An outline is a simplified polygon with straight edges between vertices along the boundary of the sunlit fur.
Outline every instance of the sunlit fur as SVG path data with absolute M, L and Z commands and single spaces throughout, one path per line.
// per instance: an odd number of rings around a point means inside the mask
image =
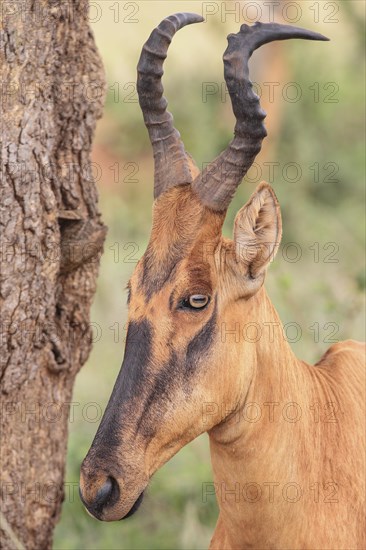
M 100 519 L 109 521 L 123 518 L 130 510 L 156 470 L 186 444 L 205 431 L 209 433 L 213 471 L 220 513 L 210 548 L 222 549 L 343 549 L 364 548 L 365 450 L 364 446 L 365 420 L 364 346 L 351 340 L 333 345 L 317 365 L 311 366 L 296 358 L 283 335 L 279 319 L 263 287 L 265 272 L 277 249 L 281 238 L 281 220 L 278 202 L 270 186 L 262 184 L 236 217 L 233 240 L 222 238 L 221 231 L 224 214 L 204 208 L 189 186 L 178 186 L 161 195 L 155 203 L 150 242 L 130 281 L 129 326 L 124 362 L 102 422 L 82 467 L 81 488 L 84 501 L 89 508 L 108 477 L 114 478 L 119 486 L 104 507 L 93 512 Z M 206 294 L 212 297 L 207 307 L 196 311 L 181 308 L 182 299 L 192 294 Z M 248 405 L 255 403 L 262 413 L 258 421 L 250 421 Z M 249 487 L 262 491 L 262 497 L 252 502 Z M 301 497 L 294 503 L 291 487 L 291 483 L 301 491 Z M 290 420 L 300 410 L 302 415 L 296 423 Z M 260 336 L 256 337 L 255 327 L 260 329 Z

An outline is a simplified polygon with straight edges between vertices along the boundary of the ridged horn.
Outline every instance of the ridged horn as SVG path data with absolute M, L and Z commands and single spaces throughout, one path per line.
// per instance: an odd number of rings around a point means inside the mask
M 167 110 L 167 101 L 163 96 L 164 89 L 161 80 L 163 73 L 163 65 L 170 44 L 175 33 L 186 25 L 204 21 L 203 17 L 193 13 L 177 13 L 166 18 L 153 30 L 149 38 L 143 47 L 137 68 L 138 73 L 137 88 L 140 105 L 153 149 L 155 170 L 154 179 L 154 199 L 167 189 L 175 185 L 192 183 L 192 177 L 186 153 L 178 131 L 173 127 L 173 117 Z
M 219 211 L 226 210 L 238 186 L 253 163 L 256 156 L 260 151 L 262 142 L 267 133 L 263 122 L 266 114 L 260 107 L 259 97 L 254 93 L 249 76 L 248 62 L 254 50 L 265 44 L 277 40 L 284 40 L 294 38 L 325 41 L 329 39 L 318 33 L 295 27 L 273 23 L 265 24 L 258 22 L 252 26 L 242 25 L 239 32 L 228 36 L 228 46 L 223 56 L 225 80 L 228 88 L 236 121 L 234 137 L 225 151 L 220 154 L 213 162 L 209 164 L 193 182 L 192 187 L 201 199 L 202 203 L 214 210 Z

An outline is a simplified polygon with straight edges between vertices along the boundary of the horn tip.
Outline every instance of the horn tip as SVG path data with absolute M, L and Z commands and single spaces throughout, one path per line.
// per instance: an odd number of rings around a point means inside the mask
M 300 38 L 309 40 L 326 41 L 330 41 L 329 38 L 319 33 L 294 26 L 271 22 L 273 23 L 263 23 L 257 20 L 253 25 L 243 24 L 241 25 L 239 33 L 236 35 L 241 35 L 252 36 L 256 41 L 256 37 L 261 37 L 266 40 L 256 46 L 276 40 L 281 40 L 291 38 Z M 230 34 L 228 38 L 232 36 Z
M 175 14 L 176 16 L 181 15 L 185 17 L 188 21 L 188 24 L 204 22 L 205 20 L 203 16 L 193 12 L 183 12 L 180 14 Z
M 330 41 L 330 38 L 327 37 L 323 35 L 318 33 L 314 33 L 312 39 L 318 41 Z

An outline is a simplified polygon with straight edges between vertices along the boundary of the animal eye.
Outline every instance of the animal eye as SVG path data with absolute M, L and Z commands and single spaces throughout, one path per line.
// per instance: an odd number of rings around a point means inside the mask
M 182 301 L 181 305 L 183 308 L 194 309 L 202 309 L 207 306 L 210 300 L 210 298 L 208 295 L 194 294 L 187 298 Z

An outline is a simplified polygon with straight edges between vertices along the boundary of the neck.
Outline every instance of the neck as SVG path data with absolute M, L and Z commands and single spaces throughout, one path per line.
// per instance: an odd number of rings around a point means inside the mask
M 244 524 L 249 538 L 242 541 L 244 546 L 250 542 L 250 534 L 258 523 L 258 506 L 253 507 L 251 498 L 257 498 L 254 492 L 263 492 L 262 501 L 278 484 L 296 481 L 298 472 L 303 470 L 303 466 L 295 461 L 304 461 L 304 446 L 309 439 L 310 424 L 314 425 L 313 403 L 318 400 L 325 403 L 322 393 L 322 384 L 317 381 L 316 369 L 296 358 L 284 336 L 279 318 L 263 287 L 252 299 L 251 312 L 246 309 L 245 318 L 257 321 L 245 325 L 245 331 L 238 345 L 241 362 L 238 378 L 243 380 L 240 398 L 225 420 L 210 431 L 210 443 L 216 493 L 220 508 L 220 517 L 226 516 L 225 523 L 239 521 L 238 532 L 243 532 Z M 266 507 L 261 506 L 262 522 L 266 516 Z M 294 457 L 289 470 L 289 453 Z M 272 510 L 267 509 L 270 518 Z M 251 376 L 243 375 L 249 371 Z
M 298 389 L 312 384 L 313 368 L 309 365 L 295 356 L 285 337 L 280 319 L 263 286 L 260 291 L 251 299 L 249 312 L 247 304 L 240 306 L 246 310 L 233 312 L 234 319 L 244 319 L 244 323 L 236 323 L 236 330 L 231 330 L 230 335 L 235 341 L 235 355 L 232 349 L 234 342 L 230 342 L 230 354 L 237 358 L 233 367 L 235 371 L 234 376 L 239 382 L 236 389 L 238 394 L 234 403 L 230 402 L 228 397 L 224 410 L 228 413 L 224 421 L 211 431 L 211 440 L 227 444 L 232 439 L 238 440 L 238 431 L 243 433 L 243 437 L 249 432 L 260 430 L 266 417 L 272 424 L 277 408 L 286 405 L 295 401 L 299 403 Z M 234 394 L 234 388 L 230 387 L 229 396 Z M 287 410 L 288 415 L 294 415 L 295 411 Z

